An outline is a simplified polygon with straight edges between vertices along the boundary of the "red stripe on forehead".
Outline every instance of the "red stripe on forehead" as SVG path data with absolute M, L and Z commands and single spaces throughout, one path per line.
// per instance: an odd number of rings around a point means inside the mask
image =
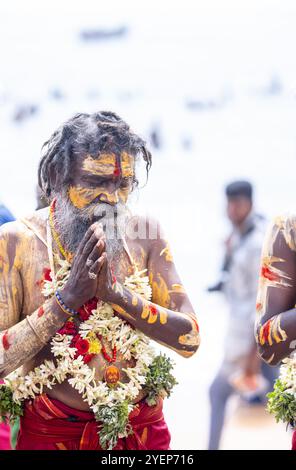
M 113 172 L 114 177 L 115 176 L 119 176 L 121 172 L 120 165 L 119 167 L 118 161 L 116 158 L 115 164 L 115 168 Z

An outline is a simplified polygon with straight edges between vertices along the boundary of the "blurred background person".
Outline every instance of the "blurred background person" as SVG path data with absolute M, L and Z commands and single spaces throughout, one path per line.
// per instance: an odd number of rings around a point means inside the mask
M 225 412 L 227 401 L 233 393 L 239 393 L 244 397 L 252 402 L 265 402 L 265 394 L 272 388 L 278 372 L 276 368 L 272 368 L 261 361 L 258 355 L 254 338 L 254 328 L 260 259 L 265 230 L 265 219 L 255 212 L 253 205 L 253 189 L 251 183 L 247 181 L 235 181 L 227 185 L 225 192 L 227 200 L 227 215 L 232 225 L 232 230 L 225 244 L 225 252 L 220 281 L 215 285 L 208 288 L 208 292 L 224 292 L 229 308 L 229 318 L 225 341 L 224 356 L 221 366 L 210 388 L 210 396 L 211 410 L 209 443 L 208 448 L 211 450 L 218 449 L 224 422 Z

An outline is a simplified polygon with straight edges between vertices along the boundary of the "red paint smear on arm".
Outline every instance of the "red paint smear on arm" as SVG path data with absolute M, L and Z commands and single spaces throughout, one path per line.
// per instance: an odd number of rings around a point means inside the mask
M 158 311 L 156 307 L 152 305 L 149 305 L 149 309 L 151 314 L 153 315 L 157 315 L 158 313 Z
M 42 305 L 38 310 L 38 312 L 37 316 L 39 317 L 43 316 L 44 312 L 44 309 Z
M 2 339 L 2 343 L 5 350 L 8 350 L 10 346 L 8 339 L 8 331 L 7 329 L 3 335 Z
M 268 340 L 269 334 L 270 332 L 271 320 L 270 321 L 269 319 L 263 327 L 263 331 L 262 336 L 264 340 L 264 345 Z
M 280 276 L 272 271 L 271 270 L 268 266 L 262 266 L 261 273 L 262 276 L 267 279 L 271 281 L 278 281 L 280 280 Z

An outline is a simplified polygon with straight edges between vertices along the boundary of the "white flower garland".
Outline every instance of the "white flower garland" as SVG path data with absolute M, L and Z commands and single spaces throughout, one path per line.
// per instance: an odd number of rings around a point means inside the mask
M 296 352 L 294 351 L 289 357 L 284 359 L 280 369 L 280 376 L 275 382 L 273 391 L 267 394 L 268 399 L 267 408 L 270 413 L 273 414 L 277 422 L 281 421 L 295 428 L 296 428 Z
M 293 352 L 289 358 L 287 358 L 283 359 L 282 364 L 280 368 L 280 373 L 279 378 L 281 382 L 285 387 L 285 393 L 291 394 L 295 399 L 296 401 L 296 352 Z
M 96 414 L 101 406 L 115 407 L 127 401 L 129 413 L 134 408 L 133 401 L 137 396 L 145 383 L 147 372 L 155 357 L 154 349 L 149 346 L 149 338 L 141 332 L 132 328 L 128 323 L 116 316 L 110 304 L 103 302 L 98 302 L 97 309 L 93 310 L 88 320 L 80 323 L 78 334 L 84 339 L 92 335 L 99 334 L 122 354 L 124 360 L 136 359 L 135 367 L 123 369 L 130 380 L 126 383 L 118 382 L 115 387 L 109 387 L 107 383 L 95 380 L 95 370 L 84 363 L 81 354 L 75 359 L 76 348 L 71 346 L 72 336 L 58 333 L 51 339 L 51 350 L 55 358 L 56 365 L 52 360 L 47 360 L 23 377 L 20 368 L 6 377 L 5 384 L 13 390 L 13 398 L 18 404 L 27 399 L 34 399 L 37 395 L 42 394 L 45 387 L 51 389 L 57 383 L 61 383 L 67 379 L 68 383 L 81 394 L 84 401 L 88 403 L 91 410 Z M 146 270 L 140 271 L 136 269 L 134 274 L 126 278 L 124 285 L 135 292 L 150 300 L 151 296 L 151 290 L 148 277 L 143 275 Z M 60 261 L 60 268 L 52 281 L 45 281 L 43 291 L 46 298 L 52 296 L 57 289 L 62 287 L 69 277 L 70 265 L 67 261 Z M 122 437 L 127 436 L 127 431 Z M 71 378 L 67 378 L 70 374 Z

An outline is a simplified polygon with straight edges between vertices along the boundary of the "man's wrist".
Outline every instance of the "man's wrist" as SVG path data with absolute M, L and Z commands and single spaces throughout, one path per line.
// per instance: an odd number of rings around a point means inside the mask
M 65 288 L 61 290 L 56 291 L 60 294 L 59 295 L 63 302 L 69 310 L 73 310 L 75 314 L 77 311 L 81 306 L 82 305 L 77 298 L 77 296 L 73 295 L 69 290 Z
M 124 288 L 125 290 L 124 286 L 117 281 L 113 284 L 112 289 L 109 290 L 107 302 L 119 305 L 121 305 L 123 300 Z

